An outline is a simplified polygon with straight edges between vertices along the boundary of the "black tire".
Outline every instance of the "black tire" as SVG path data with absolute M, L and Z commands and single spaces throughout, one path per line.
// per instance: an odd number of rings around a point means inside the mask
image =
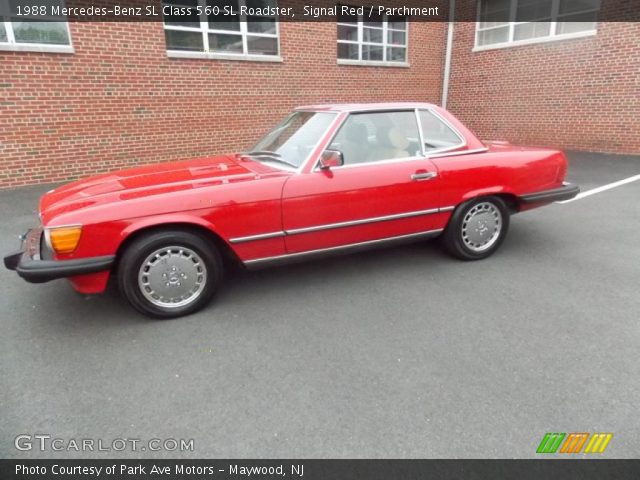
M 509 209 L 503 200 L 496 196 L 474 198 L 464 203 L 456 208 L 441 238 L 441 243 L 449 254 L 461 260 L 480 260 L 493 254 L 501 245 L 508 231 L 510 216 Z M 482 214 L 490 215 L 489 225 L 494 228 L 495 239 L 491 232 L 485 232 L 492 236 L 482 239 L 478 243 L 473 243 L 469 236 L 470 231 L 473 227 L 467 220 L 473 217 L 475 211 L 477 215 Z M 488 242 L 483 246 L 482 241 Z M 500 220 L 498 225 L 498 216 Z
M 221 255 L 213 242 L 197 234 L 179 230 L 155 231 L 141 236 L 128 245 L 118 261 L 118 284 L 120 292 L 136 310 L 148 316 L 164 319 L 179 317 L 193 313 L 204 307 L 211 299 L 217 290 L 222 280 L 223 266 Z M 167 295 L 178 295 L 188 286 L 181 286 L 180 280 L 186 284 L 196 283 L 193 287 L 195 291 L 189 295 L 185 293 L 185 298 L 180 302 L 176 301 L 175 305 L 164 306 L 169 302 L 174 300 L 160 296 L 153 298 L 154 292 L 152 288 L 151 275 L 158 290 L 164 289 L 164 283 L 158 284 L 158 278 L 163 283 L 167 274 L 171 277 L 166 279 L 172 284 L 166 283 L 166 287 L 178 289 Z M 156 264 L 149 266 L 149 256 L 160 250 L 164 250 L 161 254 L 166 258 L 156 255 L 150 261 Z M 149 284 L 145 287 L 139 278 L 147 280 Z M 140 272 L 144 265 L 145 273 Z

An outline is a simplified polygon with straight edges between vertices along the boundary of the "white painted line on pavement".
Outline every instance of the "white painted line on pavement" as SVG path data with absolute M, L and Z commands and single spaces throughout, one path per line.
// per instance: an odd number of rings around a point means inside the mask
M 568 203 L 608 190 L 630 183 L 636 181 L 640 180 L 640 175 L 634 175 L 636 176 L 629 177 L 625 179 L 608 184 L 589 190 L 580 193 L 575 197 L 571 199 L 563 201 L 555 202 L 562 204 Z

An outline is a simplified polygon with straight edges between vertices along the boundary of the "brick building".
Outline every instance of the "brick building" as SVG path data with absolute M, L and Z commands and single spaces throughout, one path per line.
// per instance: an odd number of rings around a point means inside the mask
M 475 48 L 475 23 L 458 23 L 455 28 L 448 102 L 448 108 L 483 139 L 505 139 L 513 143 L 556 146 L 564 149 L 633 154 L 640 154 L 640 24 L 631 22 L 600 22 L 595 32 L 559 41 L 548 41 L 489 49 Z
M 442 103 L 444 90 L 448 107 L 483 138 L 585 150 L 627 153 L 640 152 L 639 88 L 640 68 L 640 27 L 632 23 L 595 22 L 589 15 L 599 10 L 588 0 L 547 0 L 551 8 L 550 30 L 545 32 L 541 21 L 527 28 L 491 17 L 496 8 L 518 8 L 531 0 L 470 0 L 462 3 L 462 9 L 480 7 L 483 16 L 476 22 L 421 22 L 385 16 L 365 24 L 362 18 L 338 17 L 335 22 L 276 22 L 275 17 L 245 18 L 235 24 L 219 24 L 214 17 L 196 27 L 170 19 L 163 22 L 60 22 L 41 27 L 0 20 L 0 188 L 59 181 L 133 165 L 233 151 L 249 145 L 294 106 L 302 104 L 361 101 L 423 101 Z M 565 4 L 574 4 L 573 17 L 560 12 Z M 566 26 L 564 21 L 580 21 L 581 26 Z M 246 0 L 223 0 L 244 5 Z

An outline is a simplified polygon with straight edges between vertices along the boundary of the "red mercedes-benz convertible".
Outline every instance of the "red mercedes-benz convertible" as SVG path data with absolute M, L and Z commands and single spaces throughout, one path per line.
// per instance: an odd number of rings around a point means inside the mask
M 225 256 L 252 268 L 398 242 L 440 236 L 446 251 L 463 260 L 483 259 L 497 250 L 506 235 L 511 214 L 572 197 L 579 192 L 579 187 L 564 182 L 568 164 L 562 151 L 517 147 L 502 143 L 483 144 L 451 114 L 436 105 L 418 103 L 319 105 L 298 108 L 246 153 L 152 165 L 88 178 L 54 189 L 42 197 L 40 204 L 41 226 L 25 233 L 21 250 L 4 258 L 5 266 L 34 284 L 67 276 L 79 293 L 102 293 L 110 276 L 115 275 L 122 293 L 136 309 L 148 315 L 165 318 L 189 314 L 206 305 L 222 281 Z

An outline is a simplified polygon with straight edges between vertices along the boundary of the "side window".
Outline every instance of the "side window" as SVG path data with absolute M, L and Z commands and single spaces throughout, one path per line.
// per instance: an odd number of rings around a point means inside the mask
M 464 140 L 437 116 L 428 110 L 420 110 L 419 115 L 422 131 L 423 139 L 425 143 L 425 151 L 430 152 L 459 147 L 464 145 Z
M 391 159 L 408 158 L 420 155 L 419 133 L 416 118 L 414 111 L 401 111 L 397 112 L 361 113 L 351 114 L 344 123 L 329 148 L 343 152 L 345 165 L 364 163 Z

